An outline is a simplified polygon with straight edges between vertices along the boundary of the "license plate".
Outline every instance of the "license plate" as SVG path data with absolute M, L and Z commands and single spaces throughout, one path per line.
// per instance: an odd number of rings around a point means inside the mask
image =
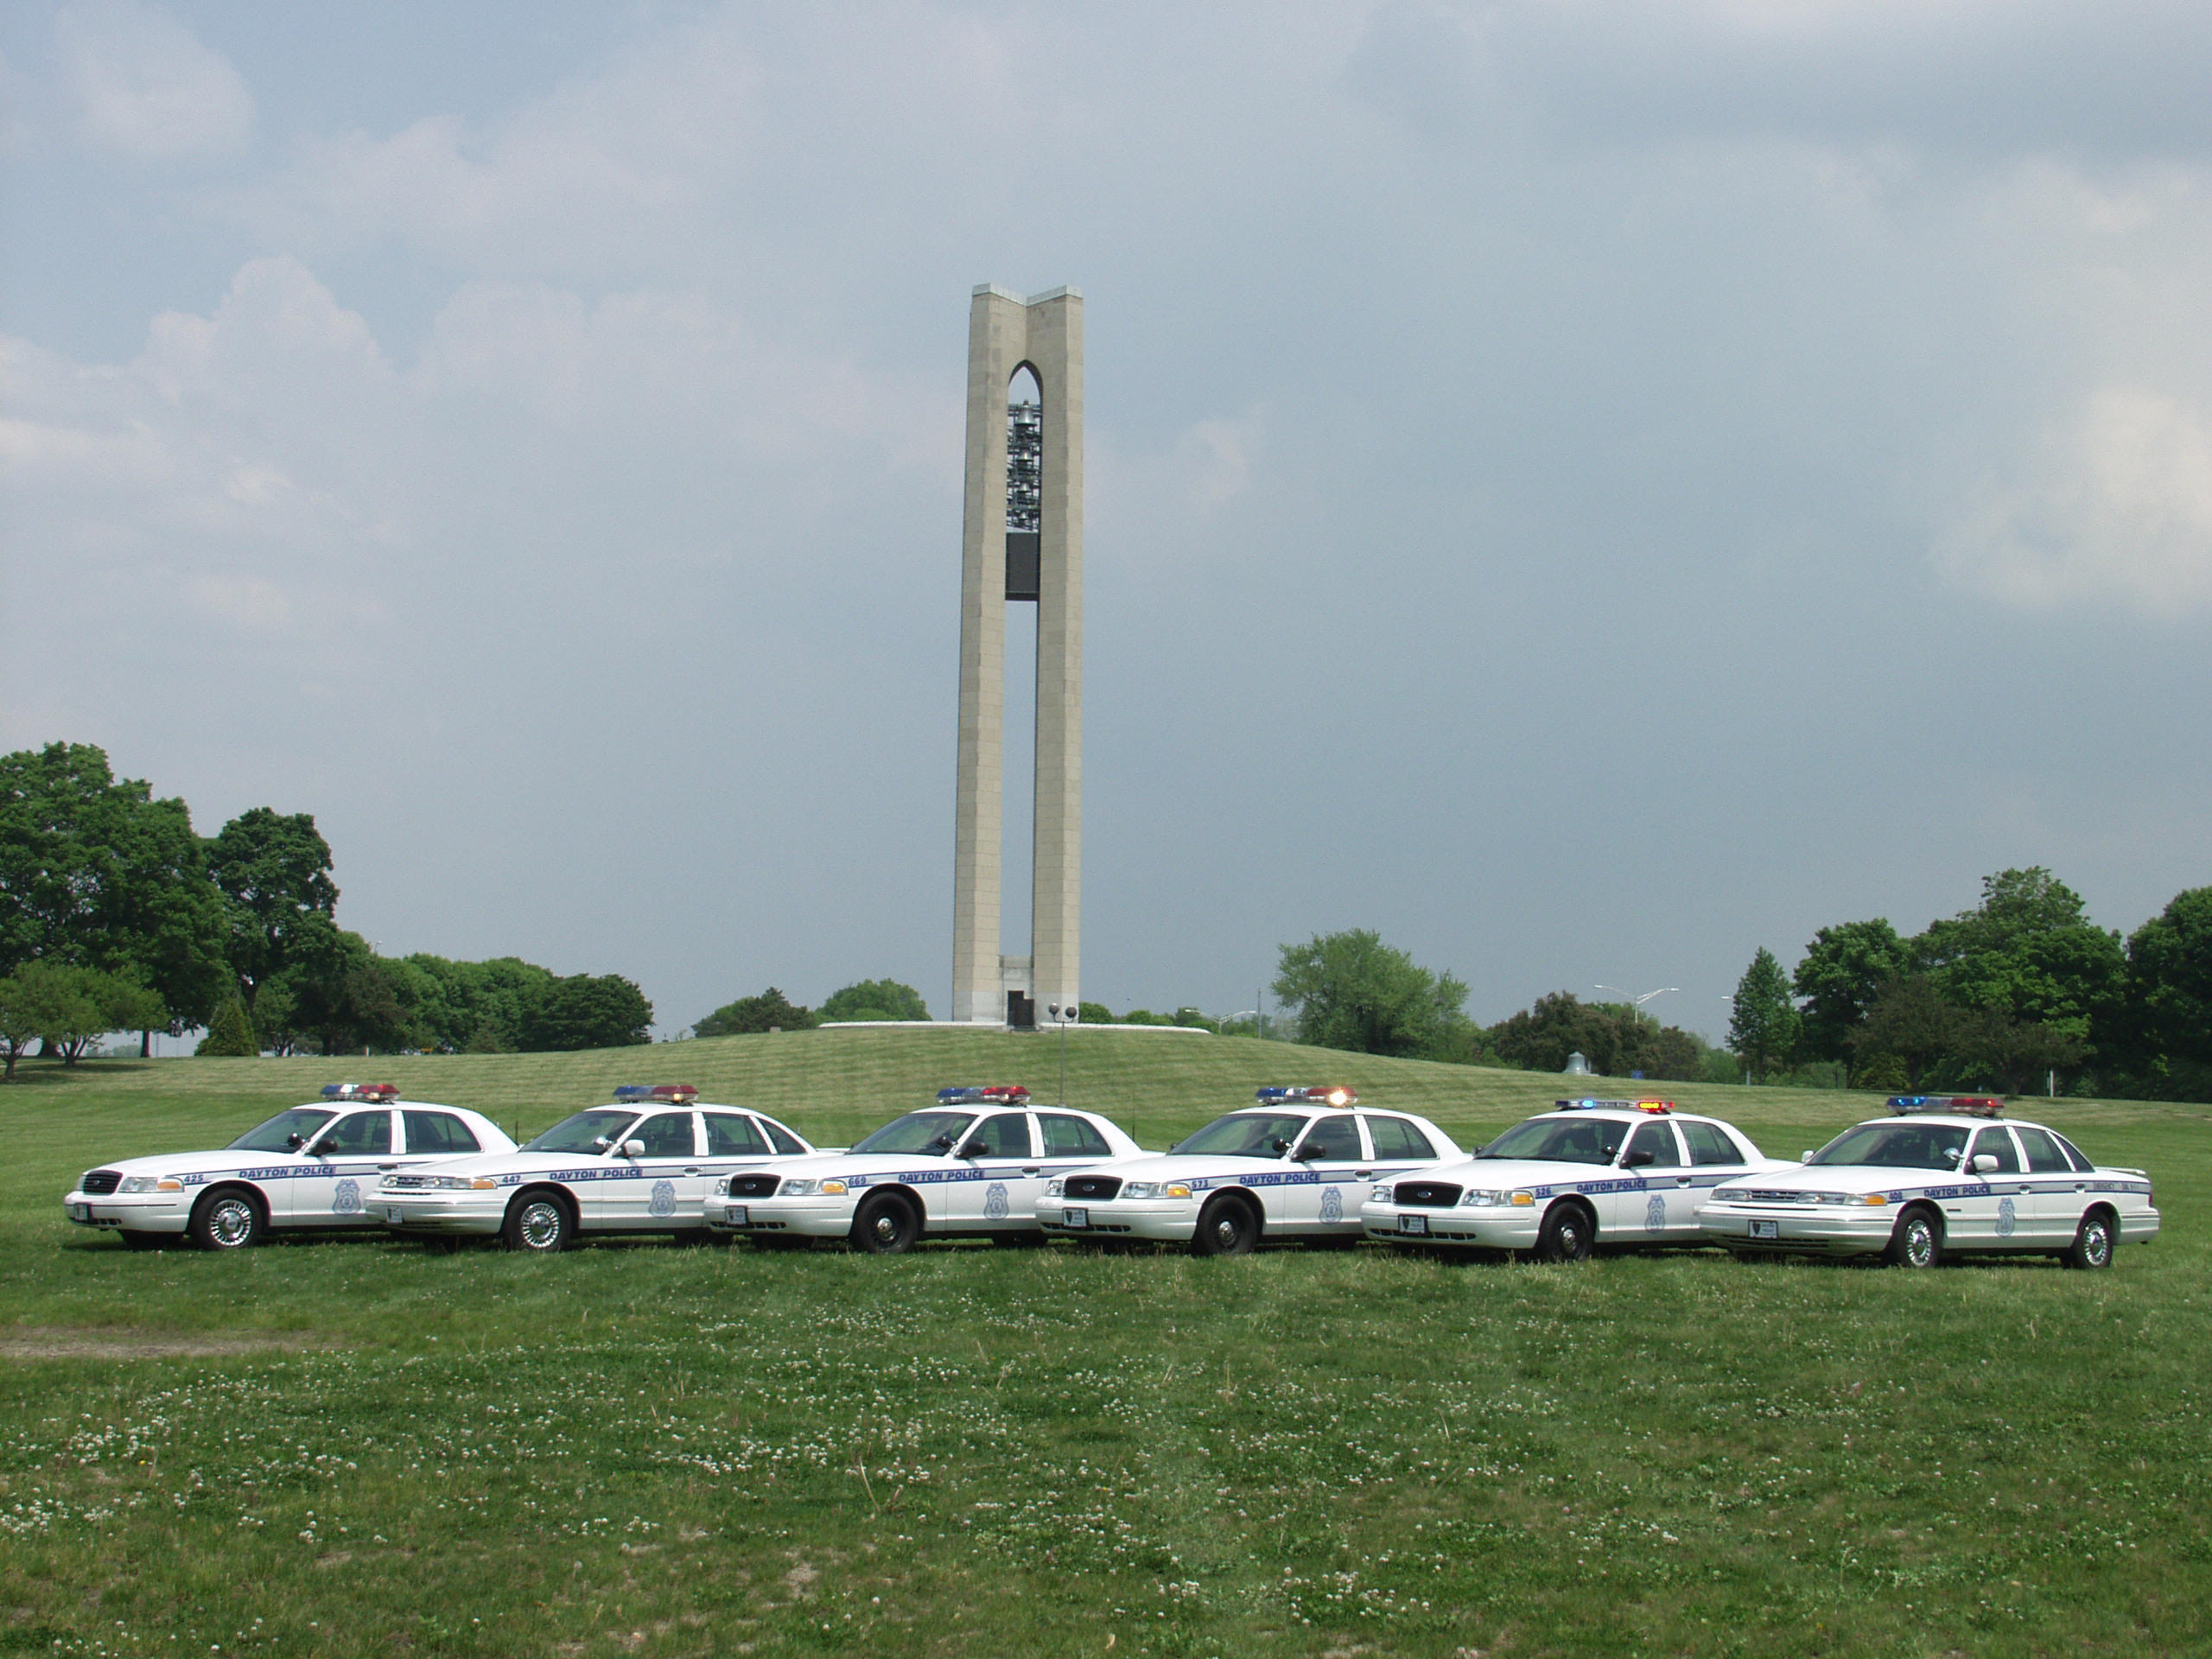
M 742 1225 L 747 1224 L 747 1205 L 733 1204 L 725 1206 L 724 1219 L 731 1224 Z
M 1749 1224 L 1749 1236 L 1754 1239 L 1779 1240 L 1779 1221 L 1772 1219 L 1751 1219 Z
M 386 1206 L 385 1211 L 386 1219 L 389 1224 L 397 1224 L 402 1221 L 404 1212 L 400 1208 L 393 1206 Z
M 1069 1207 L 1064 1209 L 1063 1222 L 1065 1226 L 1073 1229 L 1088 1228 L 1088 1211 L 1086 1207 Z
M 76 1204 L 67 1206 L 70 1219 L 79 1222 L 90 1222 L 92 1218 L 92 1206 L 88 1204 Z
M 1398 1230 L 1401 1234 L 1417 1235 L 1427 1235 L 1428 1231 L 1428 1218 L 1424 1215 L 1402 1214 L 1399 1218 Z

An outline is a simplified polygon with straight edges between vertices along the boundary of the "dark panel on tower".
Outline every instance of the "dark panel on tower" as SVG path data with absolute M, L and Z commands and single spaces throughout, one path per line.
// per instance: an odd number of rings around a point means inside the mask
M 1040 596 L 1040 562 L 1042 410 L 1039 404 L 1025 402 L 1009 404 L 1007 485 L 1006 575 L 1005 596 L 1007 601 L 1038 601 Z

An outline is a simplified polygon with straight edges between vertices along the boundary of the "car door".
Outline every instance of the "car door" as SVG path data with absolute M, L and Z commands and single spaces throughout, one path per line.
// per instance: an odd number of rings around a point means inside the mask
M 1043 1158 L 1042 1177 L 1046 1181 L 1109 1160 L 1115 1155 L 1111 1147 L 1096 1127 L 1083 1117 L 1065 1113 L 1037 1113 Z M 1033 1198 L 1028 1213 L 1034 1214 Z
M 383 1166 L 394 1162 L 394 1111 L 379 1106 L 344 1114 L 320 1134 L 295 1172 L 291 1183 L 289 1225 L 327 1228 L 367 1224 L 372 1218 L 364 1199 L 375 1191 Z
M 988 1114 L 971 1128 L 957 1150 L 955 1164 L 959 1179 L 945 1183 L 945 1213 L 950 1226 L 961 1230 L 993 1230 L 1014 1226 L 1033 1226 L 1036 1199 L 1041 1195 L 1045 1180 L 1041 1159 L 1035 1154 L 1030 1116 L 1019 1111 Z
M 608 1154 L 607 1176 L 593 1184 L 600 1213 L 599 1227 L 610 1230 L 670 1230 L 701 1224 L 700 1208 L 703 1194 L 700 1174 L 705 1164 L 697 1147 L 696 1114 L 690 1111 L 664 1111 L 647 1116 L 626 1133 L 621 1144 Z M 688 1189 L 690 1193 L 687 1221 L 682 1193 Z
M 452 1113 L 410 1109 L 401 1112 L 404 1147 L 397 1155 L 397 1162 L 410 1165 L 467 1155 L 483 1150 L 477 1136 L 462 1119 Z
M 2024 1211 L 2031 1203 L 2018 1152 L 2007 1125 L 1988 1125 L 1977 1131 L 1961 1161 L 1961 1184 L 1967 1193 L 1962 1198 L 1944 1200 L 1947 1238 L 1963 1248 L 2006 1246 L 2024 1242 L 2019 1236 Z M 1993 1166 L 1985 1171 L 1977 1166 L 1983 1158 L 1994 1160 Z
M 1684 1193 L 1678 1217 L 1675 1199 L 1669 1199 L 1668 1232 L 1670 1239 L 1688 1243 L 1704 1243 L 1700 1215 L 1713 1190 L 1723 1182 L 1746 1173 L 1751 1166 L 1745 1148 L 1728 1133 L 1713 1123 L 1698 1120 L 1677 1118 L 1675 1125 L 1683 1141 L 1690 1163 L 1688 1185 L 1679 1189 Z
M 1695 1208 L 1690 1192 L 1693 1178 L 1680 1148 L 1675 1124 L 1665 1117 L 1654 1116 L 1635 1126 L 1624 1147 L 1611 1191 L 1599 1196 L 1599 1238 L 1624 1242 L 1663 1242 Z
M 2012 1128 L 2024 1156 L 2026 1181 L 2031 1192 L 2021 1225 L 2021 1233 L 2041 1242 L 2063 1243 L 2073 1240 L 2088 1201 L 2086 1185 L 2051 1134 L 2034 1125 L 2013 1124 Z
M 1371 1175 L 1372 1160 L 1367 1154 L 1357 1115 L 1346 1113 L 1315 1118 L 1291 1155 L 1292 1180 L 1263 1190 L 1269 1230 L 1301 1233 L 1358 1232 L 1363 1229 L 1358 1208 L 1365 1197 L 1365 1178 Z
M 742 1170 L 754 1169 L 774 1154 L 760 1125 L 751 1116 L 735 1113 L 705 1112 L 701 1114 L 705 1136 L 705 1157 L 698 1180 L 701 1205 L 720 1179 Z
M 1372 1166 L 1364 1171 L 1361 1179 L 1390 1179 L 1438 1160 L 1442 1154 L 1419 1126 L 1402 1117 L 1389 1115 L 1361 1113 L 1359 1116 L 1366 1130 L 1373 1160 Z

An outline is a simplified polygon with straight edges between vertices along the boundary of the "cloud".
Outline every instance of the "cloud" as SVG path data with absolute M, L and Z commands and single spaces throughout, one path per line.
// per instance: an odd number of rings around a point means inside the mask
M 2172 396 L 2140 387 L 2113 387 L 2096 391 L 2071 426 L 2048 437 L 2031 467 L 2032 481 L 1988 491 L 1937 543 L 1936 561 L 1956 580 L 2015 606 L 2044 611 L 2083 602 L 2127 607 L 2148 617 L 2177 620 L 2212 607 L 2212 419 Z
M 54 31 L 84 134 L 99 146 L 136 160 L 164 161 L 236 153 L 245 149 L 251 135 L 255 105 L 244 79 L 225 57 L 207 47 L 164 10 L 132 0 L 72 0 L 55 16 Z

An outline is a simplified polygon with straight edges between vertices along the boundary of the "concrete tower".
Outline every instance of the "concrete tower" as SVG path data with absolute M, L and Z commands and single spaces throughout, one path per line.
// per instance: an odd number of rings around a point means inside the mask
M 956 845 L 953 1020 L 964 1022 L 1029 1024 L 1050 1004 L 1072 1005 L 1079 996 L 1083 480 L 1082 295 L 1066 287 L 1024 299 L 992 285 L 980 285 L 972 296 L 968 383 Z M 1007 602 L 1038 604 L 1032 942 L 1027 957 L 1001 952 Z M 1025 366 L 1035 378 L 1042 404 L 1009 404 L 1010 383 Z

